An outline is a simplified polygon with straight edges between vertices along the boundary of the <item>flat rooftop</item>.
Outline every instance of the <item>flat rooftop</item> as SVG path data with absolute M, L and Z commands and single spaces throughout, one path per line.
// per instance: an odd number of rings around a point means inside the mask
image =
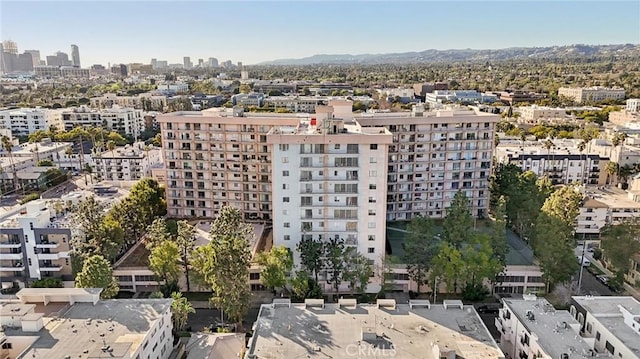
M 17 328 L 7 328 L 4 333 L 9 336 L 38 336 L 38 338 L 22 357 L 39 359 L 62 358 L 68 356 L 75 358 L 129 358 L 140 346 L 147 332 L 155 321 L 160 319 L 162 315 L 171 305 L 171 299 L 135 299 L 119 300 L 101 300 L 95 305 L 88 303 L 77 303 L 71 306 L 67 312 L 58 319 L 52 319 L 37 333 L 25 332 Z M 103 352 L 101 348 L 108 345 L 112 348 L 113 352 Z
M 439 359 L 438 351 L 434 351 L 434 345 L 438 345 L 441 351 L 455 350 L 458 357 L 469 359 L 481 359 L 504 358 L 503 354 L 494 341 L 472 306 L 445 309 L 443 305 L 431 305 L 430 309 L 422 308 L 410 309 L 408 304 L 398 304 L 395 309 L 378 308 L 374 305 L 359 305 L 355 308 L 339 308 L 337 304 L 325 304 L 324 308 L 305 308 L 304 304 L 294 304 L 290 307 L 262 305 L 255 327 L 254 336 L 247 352 L 261 358 L 352 358 L 355 354 L 359 358 L 378 358 L 382 357 L 434 359 Z M 376 334 L 376 340 L 362 340 L 362 331 Z
M 640 316 L 640 302 L 630 296 L 574 296 L 573 299 L 606 327 L 617 338 L 621 341 L 632 351 L 636 353 L 640 357 L 640 335 L 624 322 L 623 316 L 619 306 L 622 306 L 634 316 Z
M 594 200 L 600 203 L 600 204 L 587 200 L 585 204 L 588 209 L 588 207 L 597 208 L 607 207 L 610 208 L 640 208 L 640 203 L 628 198 L 629 194 L 627 191 L 611 186 L 590 186 L 586 188 L 585 194 L 590 200 Z
M 569 354 L 569 358 L 582 358 L 592 348 L 578 335 L 580 323 L 566 310 L 556 310 L 545 298 L 536 298 L 535 300 L 519 299 L 503 299 L 504 304 L 511 310 L 531 334 L 537 336 L 538 343 L 547 354 L 552 358 L 560 358 L 563 353 Z M 527 312 L 533 313 L 533 319 L 528 319 Z M 565 327 L 564 323 L 578 328 L 578 331 L 570 327 Z

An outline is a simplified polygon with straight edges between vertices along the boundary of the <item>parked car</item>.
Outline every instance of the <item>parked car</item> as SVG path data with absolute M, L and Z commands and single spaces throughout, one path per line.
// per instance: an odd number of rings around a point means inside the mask
M 586 258 L 581 256 L 577 256 L 578 263 L 581 263 L 582 267 L 589 267 L 591 263 L 590 264 L 590 260 Z
M 609 281 L 609 277 L 605 275 L 597 275 L 596 278 L 598 280 L 604 284 L 607 285 Z
M 493 304 L 487 304 L 479 306 L 476 309 L 478 313 L 487 314 L 494 314 L 498 313 L 501 308 L 501 305 L 497 303 Z

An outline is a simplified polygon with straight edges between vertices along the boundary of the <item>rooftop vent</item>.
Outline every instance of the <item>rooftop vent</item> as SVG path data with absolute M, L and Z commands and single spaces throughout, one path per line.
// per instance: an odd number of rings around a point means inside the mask
M 535 320 L 535 316 L 533 312 L 531 311 L 527 311 L 526 314 L 527 319 L 531 320 L 531 321 Z

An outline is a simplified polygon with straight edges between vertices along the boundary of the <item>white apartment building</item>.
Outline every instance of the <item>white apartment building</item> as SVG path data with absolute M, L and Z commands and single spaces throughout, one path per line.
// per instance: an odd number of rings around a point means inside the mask
M 49 118 L 47 115 L 48 110 L 39 108 L 18 108 L 20 109 L 0 110 L 0 129 L 9 129 L 14 136 L 26 136 L 38 130 L 46 130 L 50 127 Z
M 314 113 L 316 106 L 325 105 L 327 104 L 328 98 L 324 96 L 268 96 L 264 98 L 264 106 L 271 106 L 277 109 L 281 108 L 296 113 Z
M 548 149 L 544 147 L 544 141 L 531 142 L 513 141 L 504 140 L 496 147 L 495 156 L 498 163 L 513 163 L 521 167 L 523 171 L 532 171 L 539 177 L 547 176 L 553 184 L 571 184 L 575 182 L 589 184 L 606 185 L 607 179 L 606 166 L 609 158 L 594 153 L 588 145 L 582 154 L 577 147 L 578 143 L 576 140 L 554 140 L 554 146 Z
M 585 197 L 580 208 L 580 212 L 577 219 L 576 232 L 578 235 L 582 235 L 587 239 L 597 239 L 602 228 L 608 224 L 618 224 L 631 218 L 640 217 L 640 184 L 638 180 L 634 180 L 629 190 L 625 191 L 612 186 L 600 187 L 590 186 L 585 189 Z
M 188 83 L 185 83 L 177 82 L 175 83 L 159 83 L 157 86 L 157 91 L 165 92 L 174 92 L 178 93 L 183 92 L 187 92 L 189 91 L 189 87 Z
M 435 218 L 444 218 L 453 196 L 460 190 L 464 190 L 470 202 L 471 211 L 474 216 L 482 217 L 487 215 L 489 194 L 488 184 L 491 171 L 495 129 L 499 116 L 478 111 L 465 111 L 445 110 L 425 113 L 419 106 L 411 113 L 386 113 L 362 114 L 354 117 L 363 127 L 384 126 L 393 134 L 393 142 L 389 147 L 387 205 L 387 220 L 409 220 L 419 214 Z
M 507 358 L 532 359 L 581 359 L 592 356 L 592 347 L 580 335 L 580 324 L 567 310 L 556 310 L 545 298 L 538 298 L 534 295 L 524 295 L 522 299 L 502 299 L 504 306 L 495 319 L 495 324 L 500 334 L 499 346 Z
M 69 109 L 62 111 L 62 117 L 63 127 L 66 132 L 78 126 L 87 127 L 101 127 L 124 134 L 136 137 L 140 135 L 144 130 L 145 126 L 142 111 L 131 108 L 125 108 L 115 107 L 99 110 L 91 109 L 85 106 L 82 106 L 77 108 Z
M 90 106 L 93 108 L 100 108 L 98 109 L 110 108 L 115 105 L 127 108 L 141 109 L 147 111 L 162 111 L 167 105 L 167 98 L 163 95 L 157 95 L 150 93 L 144 93 L 133 96 L 119 96 L 112 93 L 108 93 L 98 97 L 90 98 Z
M 577 87 L 579 88 L 561 87 L 558 90 L 558 96 L 564 96 L 570 98 L 576 103 L 595 102 L 611 99 L 616 100 L 620 100 L 625 98 L 625 90 L 622 88 L 608 88 L 597 86 L 592 87 Z
M 0 333 L 0 357 L 11 359 L 34 358 L 79 358 L 166 359 L 170 357 L 173 347 L 171 308 L 172 299 L 118 299 L 100 300 L 101 288 L 26 288 L 17 293 L 18 301 L 0 301 L 0 309 L 3 329 Z
M 132 145 L 117 148 L 112 151 L 106 150 L 99 154 L 92 155 L 95 165 L 95 171 L 97 178 L 112 181 L 124 180 L 125 181 L 135 181 L 145 177 L 151 176 L 151 168 L 156 165 L 162 163 L 162 151 L 158 148 L 149 148 L 145 149 L 144 144 L 139 142 Z
M 347 246 L 354 246 L 362 254 L 378 265 L 384 256 L 385 244 L 385 211 L 387 154 L 388 146 L 392 141 L 391 133 L 383 127 L 363 128 L 355 121 L 334 118 L 333 107 L 316 107 L 316 115 L 310 119 L 302 119 L 294 126 L 284 126 L 273 128 L 267 135 L 267 143 L 272 145 L 273 211 L 273 236 L 275 245 L 284 245 L 291 249 L 298 264 L 299 258 L 296 248 L 302 237 L 326 242 L 331 238 L 342 239 Z
M 528 106 L 519 107 L 515 110 L 520 113 L 523 120 L 529 121 L 541 119 L 550 119 L 563 118 L 567 117 L 566 109 L 562 108 L 554 108 L 543 106 L 532 105 Z
M 623 359 L 640 359 L 640 302 L 632 297 L 596 296 L 573 296 L 571 302 L 570 313 L 579 323 L 582 336 L 590 345 L 594 349 L 595 353 Z
M 629 112 L 635 113 L 639 113 L 640 111 L 640 99 L 629 99 L 626 101 L 626 105 L 625 110 Z
M 57 225 L 55 221 L 57 214 L 64 211 L 62 204 L 57 205 L 52 201 L 36 200 L 19 207 L 0 216 L 0 278 L 3 287 L 9 287 L 16 283 L 23 287 L 31 281 L 49 277 L 56 277 L 68 282 L 73 280 L 69 253 L 70 249 L 71 232 L 69 228 L 61 225 Z

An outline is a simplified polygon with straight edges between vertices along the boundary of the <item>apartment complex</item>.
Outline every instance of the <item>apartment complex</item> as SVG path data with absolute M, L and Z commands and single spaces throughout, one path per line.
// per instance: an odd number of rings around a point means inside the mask
M 85 106 L 79 107 L 62 111 L 63 130 L 68 131 L 78 126 L 85 127 L 103 127 L 113 131 L 136 137 L 144 130 L 144 121 L 141 110 L 130 108 L 125 108 L 115 107 L 98 110 L 91 109 Z
M 580 151 L 576 140 L 555 140 L 552 148 L 546 148 L 544 142 L 525 142 L 515 141 L 503 141 L 496 147 L 495 156 L 497 161 L 501 163 L 513 163 L 517 165 L 524 171 L 532 171 L 539 177 L 548 177 L 553 184 L 571 184 L 576 182 L 586 184 L 605 185 L 607 181 L 606 165 L 609 161 L 608 157 L 603 157 L 597 154 L 593 154 L 588 145 L 584 153 Z
M 98 97 L 94 97 L 90 99 L 90 107 L 102 109 L 113 107 L 115 105 L 127 108 L 131 108 L 140 109 L 148 111 L 162 111 L 167 105 L 167 98 L 163 95 L 155 95 L 151 93 L 144 93 L 133 96 L 119 96 L 112 93 L 108 93 Z
M 545 298 L 538 298 L 534 295 L 524 295 L 522 299 L 502 299 L 504 306 L 495 319 L 495 324 L 500 334 L 500 346 L 505 355 L 511 358 L 529 359 L 540 358 L 571 359 L 582 359 L 593 356 L 592 349 L 588 342 L 579 335 L 581 325 L 567 310 L 556 310 Z
M 98 179 L 102 179 L 110 181 L 117 181 L 121 180 L 128 181 L 136 181 L 144 177 L 151 176 L 151 168 L 158 164 L 162 163 L 161 149 L 155 148 L 149 148 L 145 149 L 144 144 L 139 142 L 132 145 L 127 145 L 123 147 L 117 148 L 112 151 L 106 150 L 101 153 L 92 156 L 95 164 L 95 172 Z
M 597 86 L 592 87 L 580 87 L 576 88 L 562 87 L 558 89 L 558 96 L 564 96 L 570 98 L 576 103 L 597 102 L 611 99 L 612 100 L 621 100 L 625 98 L 625 90 L 622 88 L 608 88 Z
M 0 217 L 0 279 L 3 285 L 10 285 L 17 283 L 23 286 L 30 281 L 41 279 L 47 277 L 54 277 L 66 280 L 72 280 L 72 272 L 69 254 L 71 234 L 70 229 L 56 222 L 56 213 L 59 209 L 50 208 L 55 206 L 42 200 L 36 200 L 7 213 Z
M 596 354 L 607 354 L 617 358 L 628 359 L 640 359 L 640 302 L 632 297 L 595 296 L 574 296 L 571 301 L 570 314 L 579 321 L 581 334 L 591 346 Z
M 562 118 L 567 117 L 567 110 L 563 108 L 555 108 L 543 106 L 532 105 L 530 106 L 526 106 L 518 107 L 517 110 L 521 115 L 521 119 L 528 121 L 541 119 Z
M 383 127 L 361 127 L 356 121 L 334 118 L 333 107 L 316 107 L 316 116 L 309 119 L 303 118 L 294 126 L 282 126 L 273 128 L 267 135 L 267 142 L 272 148 L 272 174 L 273 190 L 272 207 L 274 245 L 286 245 L 293 251 L 295 261 L 299 260 L 296 247 L 302 238 L 326 241 L 333 238 L 343 240 L 346 246 L 352 246 L 378 265 L 384 255 L 386 178 L 388 145 L 392 143 L 391 133 Z
M 640 184 L 638 180 L 634 180 L 630 189 L 625 191 L 612 186 L 603 187 L 590 186 L 585 189 L 585 197 L 580 208 L 576 226 L 576 233 L 583 236 L 588 239 L 597 239 L 602 228 L 608 224 L 618 224 L 626 220 L 640 216 Z
M 427 300 L 412 300 L 407 304 L 396 304 L 395 299 L 379 299 L 376 304 L 358 304 L 355 299 L 340 299 L 338 304 L 324 303 L 324 299 L 307 299 L 304 304 L 293 304 L 287 299 L 275 299 L 272 304 L 262 304 L 252 335 L 248 343 L 245 359 L 254 358 L 399 358 L 445 359 L 468 358 L 504 359 L 505 356 L 472 306 L 457 300 L 446 300 L 441 304 L 432 304 Z
M 242 209 L 247 219 L 272 220 L 272 186 L 281 188 L 283 183 L 275 183 L 271 166 L 273 144 L 267 143 L 267 133 L 273 128 L 299 126 L 301 118 L 311 122 L 312 114 L 253 114 L 246 116 L 239 109 L 233 114 L 215 109 L 198 112 L 181 112 L 158 116 L 163 140 L 163 155 L 167 172 L 167 195 L 169 215 L 181 217 L 212 217 L 222 205 L 229 204 Z M 488 205 L 488 180 L 490 175 L 495 125 L 500 116 L 475 111 L 453 111 L 365 114 L 354 117 L 351 101 L 330 101 L 331 117 L 359 124 L 362 131 L 369 127 L 385 127 L 392 133 L 392 142 L 388 145 L 387 186 L 387 199 L 378 199 L 386 203 L 386 220 L 408 220 L 418 215 L 443 218 L 452 198 L 458 190 L 463 189 L 470 200 L 473 216 L 486 216 Z
M 46 109 L 36 108 L 21 108 L 17 109 L 12 109 L 0 110 L 0 129 L 7 129 L 11 131 L 12 135 L 17 136 L 26 136 L 39 130 L 45 131 L 53 124 L 55 120 L 53 116 L 51 116 L 52 111 Z
M 28 288 L 17 292 L 18 301 L 0 301 L 0 316 L 2 323 L 0 357 L 4 359 L 41 358 L 81 358 L 166 359 L 170 357 L 173 347 L 171 308 L 172 299 L 120 299 L 100 300 L 101 288 Z
M 412 113 L 387 113 L 365 114 L 354 117 L 363 127 L 386 127 L 393 135 L 393 142 L 389 147 L 389 154 L 387 174 L 387 220 L 409 220 L 419 215 L 423 215 L 435 218 L 444 218 L 447 208 L 456 192 L 464 190 L 469 200 L 472 214 L 479 217 L 486 216 L 488 209 L 488 183 L 491 171 L 495 129 L 499 116 L 478 111 L 447 110 L 431 112 L 426 112 L 418 105 Z M 351 105 L 343 105 L 342 113 L 346 117 L 352 112 L 345 107 Z

